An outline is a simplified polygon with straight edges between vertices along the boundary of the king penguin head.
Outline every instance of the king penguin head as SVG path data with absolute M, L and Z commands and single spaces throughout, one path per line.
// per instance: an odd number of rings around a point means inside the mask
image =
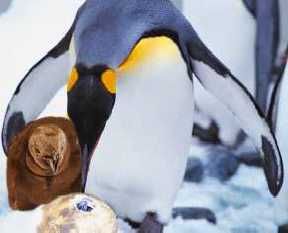
M 81 189 L 84 193 L 90 160 L 96 144 L 112 111 L 115 102 L 116 86 L 116 74 L 114 70 L 104 65 L 97 65 L 92 67 L 88 67 L 82 64 L 78 64 L 71 70 L 70 78 L 67 86 L 68 98 L 68 115 L 73 122 L 77 133 L 82 152 L 82 182 Z

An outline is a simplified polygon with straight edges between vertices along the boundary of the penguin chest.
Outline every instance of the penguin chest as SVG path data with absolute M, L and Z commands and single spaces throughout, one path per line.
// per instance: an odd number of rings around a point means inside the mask
M 116 101 L 110 119 L 108 120 L 93 156 L 87 186 L 89 191 L 89 183 L 96 188 L 97 195 L 104 196 L 107 200 L 107 192 L 125 193 L 125 197 L 131 201 L 135 197 L 141 196 L 145 199 L 153 201 L 153 197 L 163 195 L 163 198 L 169 196 L 169 205 L 173 199 L 176 192 L 181 184 L 186 164 L 192 130 L 193 118 L 193 88 L 192 83 L 188 76 L 186 65 L 175 43 L 166 37 L 159 38 L 148 38 L 138 44 L 131 54 L 119 69 L 117 81 Z M 124 199 L 120 202 L 127 204 Z

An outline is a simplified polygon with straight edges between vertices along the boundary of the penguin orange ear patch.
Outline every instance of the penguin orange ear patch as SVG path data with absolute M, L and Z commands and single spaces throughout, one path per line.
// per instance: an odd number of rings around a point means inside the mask
M 106 88 L 110 93 L 115 94 L 116 92 L 116 73 L 111 69 L 106 70 L 103 74 L 102 73 L 101 79 L 103 83 Z
M 69 80 L 67 86 L 67 91 L 69 92 L 73 87 L 77 81 L 79 77 L 78 73 L 76 68 L 74 67 L 71 72 Z

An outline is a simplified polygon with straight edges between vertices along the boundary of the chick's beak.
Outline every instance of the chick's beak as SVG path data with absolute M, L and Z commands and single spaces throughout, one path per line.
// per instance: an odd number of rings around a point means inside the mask
M 53 156 L 51 159 L 48 159 L 48 163 L 50 167 L 52 172 L 54 173 L 52 174 L 56 174 L 58 169 L 58 158 L 57 158 Z

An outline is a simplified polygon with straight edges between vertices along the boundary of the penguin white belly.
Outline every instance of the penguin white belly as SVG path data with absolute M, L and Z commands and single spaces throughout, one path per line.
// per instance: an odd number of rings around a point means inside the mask
M 281 190 L 276 198 L 276 213 L 275 211 L 276 219 L 279 224 L 286 224 L 288 221 L 288 175 L 287 171 L 288 163 L 288 110 L 288 93 L 287 89 L 288 85 L 288 65 L 287 67 L 281 84 L 278 103 L 277 119 L 276 120 L 277 124 L 276 125 L 276 137 L 282 156 L 285 173 L 284 174 L 284 182 Z M 283 209 L 287 213 L 283 215 Z
M 165 222 L 169 220 L 174 199 L 181 185 L 185 171 L 192 129 L 194 105 L 193 96 L 193 85 L 187 74 L 187 67 L 176 45 L 169 39 L 165 37 L 142 39 L 138 45 L 140 49 L 136 47 L 120 70 L 117 82 L 117 90 L 115 106 L 103 132 L 93 156 L 87 181 L 86 192 L 95 194 L 110 204 L 120 217 L 128 218 L 134 221 L 142 221 L 147 212 L 157 212 L 160 221 Z M 140 55 L 142 60 L 140 64 L 136 63 Z

